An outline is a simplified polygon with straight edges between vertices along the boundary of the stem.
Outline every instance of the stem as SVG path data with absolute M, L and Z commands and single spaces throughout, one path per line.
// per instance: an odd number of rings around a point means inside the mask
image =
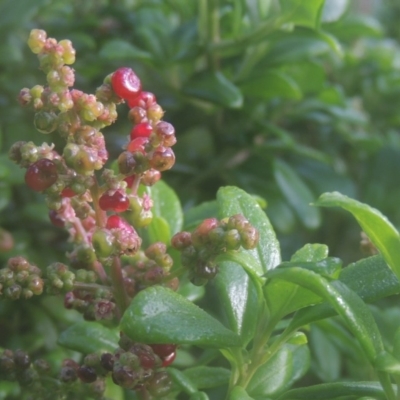
M 97 274 L 100 278 L 103 284 L 108 282 L 108 278 L 107 274 L 104 269 L 103 265 L 98 261 L 95 261 L 92 265 L 92 267 L 93 271 L 97 273 Z
M 176 277 L 180 277 L 186 270 L 185 268 L 181 267 L 179 268 L 178 268 L 174 271 L 169 274 L 162 279 L 162 283 L 168 282 L 169 281 Z
M 92 196 L 94 211 L 95 209 L 96 224 L 98 227 L 103 228 L 106 224 L 106 220 L 107 216 L 106 212 L 99 207 L 99 204 L 100 192 L 98 183 L 95 177 L 93 178 L 94 182 L 94 183 L 90 188 L 91 196 Z
M 140 184 L 141 179 L 141 175 L 137 175 L 133 181 L 132 185 L 131 186 L 131 190 L 132 194 L 136 195 Z
M 120 313 L 123 314 L 130 302 L 129 298 L 126 292 L 122 274 L 121 261 L 119 257 L 115 255 L 111 268 L 111 277 L 114 296 L 116 304 L 119 309 Z
M 81 220 L 78 218 L 76 217 L 71 221 L 76 232 L 76 236 L 81 238 L 81 239 L 85 244 L 90 245 L 87 235 L 87 233 L 83 226 Z

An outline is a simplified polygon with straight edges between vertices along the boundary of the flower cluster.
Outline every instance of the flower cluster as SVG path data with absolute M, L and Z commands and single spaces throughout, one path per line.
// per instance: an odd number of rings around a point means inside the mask
M 58 133 L 64 140 L 64 147 L 60 149 L 53 144 L 44 143 L 38 146 L 32 142 L 16 142 L 9 151 L 10 158 L 26 170 L 25 181 L 29 188 L 45 195 L 51 221 L 56 227 L 68 229 L 72 249 L 67 254 L 67 263 L 55 262 L 42 270 L 21 257 L 11 258 L 5 268 L 0 269 L 0 295 L 10 299 L 28 298 L 39 294 L 64 295 L 64 308 L 78 310 L 86 320 L 108 320 L 111 324 L 119 319 L 138 292 L 152 285 L 162 285 L 177 291 L 179 284 L 179 278 L 185 271 L 179 268 L 173 269 L 173 260 L 165 243 L 156 242 L 143 249 L 140 231 L 152 222 L 153 199 L 139 185 L 152 186 L 160 180 L 162 172 L 170 169 L 175 163 L 175 155 L 171 148 L 176 142 L 174 126 L 162 120 L 164 112 L 152 93 L 143 91 L 140 80 L 132 69 L 124 67 L 107 76 L 94 94 L 87 94 L 73 88 L 75 78 L 74 71 L 70 66 L 75 60 L 75 52 L 70 41 L 47 38 L 45 31 L 33 30 L 28 41 L 31 50 L 38 55 L 41 69 L 46 75 L 48 85 L 22 89 L 19 95 L 20 104 L 33 109 L 35 129 L 44 134 Z M 135 343 L 122 333 L 119 347 L 114 353 L 88 354 L 81 365 L 71 359 L 64 360 L 59 373 L 56 377 L 49 372 L 49 365 L 43 360 L 32 362 L 27 354 L 21 351 L 5 350 L 0 357 L 0 373 L 22 385 L 30 385 L 37 398 L 48 398 L 42 383 L 51 376 L 52 395 L 71 393 L 77 398 L 101 398 L 105 388 L 105 377 L 110 374 L 115 384 L 137 392 L 141 398 L 163 398 L 173 386 L 165 368 L 174 361 L 177 347 L 173 344 L 150 344 Z M 181 232 L 172 238 L 172 246 L 182 252 L 181 260 L 193 283 L 203 285 L 217 273 L 216 257 L 227 250 L 250 249 L 257 245 L 258 233 L 243 216 L 237 215 L 221 221 L 212 218 L 204 221 L 193 233 Z M 122 151 L 110 169 L 104 168 L 108 155 L 102 130 L 117 119 L 116 105 L 126 102 L 130 110 L 128 116 L 133 125 Z M 76 386 L 78 382 L 89 383 L 83 389 Z
M 218 255 L 230 250 L 238 250 L 241 246 L 245 249 L 252 249 L 257 245 L 259 237 L 258 232 L 244 216 L 238 214 L 220 221 L 215 218 L 210 218 L 203 221 L 192 233 L 188 232 L 181 232 L 176 234 L 172 239 L 171 243 L 173 247 L 181 252 L 181 264 L 189 270 L 189 277 L 193 284 L 200 286 L 206 284 L 210 279 L 214 278 L 218 271 L 218 267 L 215 259 Z

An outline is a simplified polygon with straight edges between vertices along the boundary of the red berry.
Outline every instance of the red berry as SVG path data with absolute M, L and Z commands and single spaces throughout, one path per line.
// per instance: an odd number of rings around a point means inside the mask
M 64 188 L 61 193 L 61 196 L 65 198 L 67 197 L 68 198 L 74 197 L 76 194 L 72 189 L 67 187 L 68 188 Z
M 149 142 L 148 138 L 144 137 L 138 137 L 134 139 L 128 144 L 127 149 L 130 152 L 140 152 L 144 154 L 145 154 L 145 147 Z
M 107 220 L 106 224 L 106 228 L 109 229 L 124 229 L 129 231 L 133 233 L 134 231 L 131 225 L 126 221 L 117 215 L 111 215 Z
M 136 178 L 136 175 L 131 175 L 123 179 L 127 183 L 128 187 L 131 187 L 133 183 Z
M 141 84 L 140 80 L 131 68 L 124 67 L 120 68 L 114 72 L 111 78 L 111 81 L 113 89 L 116 94 L 123 99 L 128 100 L 133 100 L 140 94 L 141 90 Z
M 118 190 L 114 192 L 116 193 L 111 194 L 107 192 L 102 195 L 99 200 L 99 205 L 101 209 L 106 211 L 111 210 L 117 212 L 122 212 L 127 210 L 129 206 L 129 201 L 128 197 L 124 193 Z
M 163 360 L 162 365 L 164 367 L 166 367 L 172 364 L 176 357 L 176 352 L 174 351 L 167 356 L 161 359 Z
M 61 227 L 61 228 L 65 226 L 65 222 L 63 218 L 54 210 L 50 210 L 49 213 L 49 218 L 53 225 L 57 227 Z
M 97 377 L 97 375 L 95 369 L 91 367 L 84 365 L 81 365 L 77 371 L 77 374 L 80 380 L 85 383 L 90 383 L 96 381 Z
M 175 352 L 177 346 L 173 344 L 151 344 L 150 346 L 153 350 L 155 354 L 159 356 L 160 358 L 164 358 L 170 356 L 171 353 Z
M 129 108 L 137 107 L 146 108 L 150 106 L 155 103 L 156 103 L 156 99 L 154 94 L 150 92 L 142 91 L 139 95 L 132 99 L 128 99 L 128 104 Z
M 132 140 L 139 137 L 149 137 L 153 130 L 152 125 L 149 123 L 140 123 L 133 127 L 133 129 L 131 131 L 130 136 L 131 140 Z
M 45 190 L 55 183 L 58 177 L 57 170 L 55 163 L 51 160 L 44 158 L 37 161 L 31 165 L 27 170 L 25 176 L 25 182 L 31 189 L 39 192 Z

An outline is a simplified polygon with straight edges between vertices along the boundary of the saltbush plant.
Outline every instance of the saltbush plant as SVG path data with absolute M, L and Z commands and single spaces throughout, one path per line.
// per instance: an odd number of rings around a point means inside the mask
M 299 249 L 286 261 L 282 261 L 279 242 L 259 200 L 234 186 L 220 187 L 215 202 L 203 203 L 184 213 L 175 192 L 159 178 L 174 165 L 175 129 L 163 119 L 163 111 L 154 94 L 143 90 L 140 79 L 130 67 L 120 67 L 106 77 L 93 96 L 73 88 L 75 51 L 70 41 L 48 38 L 43 30 L 34 29 L 28 41 L 29 46 L 38 56 L 41 70 L 46 74 L 47 84 L 21 89 L 19 103 L 33 111 L 33 123 L 40 133 L 60 138 L 55 144 L 18 141 L 10 148 L 9 158 L 23 168 L 25 184 L 43 197 L 49 211 L 49 219 L 55 226 L 68 232 L 69 244 L 65 260 L 54 260 L 48 265 L 37 265 L 22 256 L 11 257 L 0 271 L 1 301 L 5 309 L 31 311 L 39 329 L 1 351 L 0 360 L 1 393 L 4 398 L 31 399 L 220 399 L 241 400 L 323 398 L 379 398 L 398 399 L 400 362 L 398 325 L 394 324 L 392 335 L 388 336 L 375 312 L 367 304 L 400 292 L 400 234 L 378 210 L 336 192 L 323 194 L 313 205 L 323 207 L 339 206 L 353 214 L 364 232 L 362 246 L 372 255 L 342 269 L 342 260 L 329 256 L 326 244 L 308 244 Z M 337 350 L 330 337 L 346 351 L 352 350 L 352 360 L 359 369 L 360 379 L 310 385 L 298 382 L 325 351 L 337 359 Z M 125 143 L 115 160 L 110 160 L 103 133 L 117 118 L 117 104 L 127 103 L 132 127 Z M 43 332 L 49 322 L 47 314 L 56 320 L 57 329 Z M 334 378 L 333 369 L 324 372 Z

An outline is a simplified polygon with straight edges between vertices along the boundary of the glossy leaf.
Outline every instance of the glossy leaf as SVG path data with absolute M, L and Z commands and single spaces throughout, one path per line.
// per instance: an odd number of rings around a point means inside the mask
M 328 257 L 329 250 L 327 246 L 323 244 L 306 244 L 300 249 L 295 252 L 292 256 L 290 262 L 317 262 L 322 260 Z
M 197 392 L 196 380 L 194 378 L 194 380 L 189 376 L 188 376 L 183 372 L 177 369 L 173 368 L 168 368 L 168 373 L 174 383 L 183 391 L 187 394 L 192 394 Z
M 298 100 L 302 98 L 302 93 L 299 86 L 297 84 L 290 76 L 282 72 L 274 70 L 267 70 L 260 76 L 252 78 L 241 85 L 241 89 L 246 96 L 252 97 L 265 100 L 269 100 L 275 98 L 291 99 Z
M 169 224 L 168 224 L 167 220 L 162 217 L 157 216 L 153 216 L 151 223 L 146 228 L 144 237 L 146 237 L 148 245 L 155 242 L 160 241 L 167 244 L 170 243 L 171 237 L 172 237 Z
M 258 368 L 246 389 L 247 393 L 252 397 L 258 398 L 262 398 L 270 396 L 274 396 L 288 388 L 297 380 L 301 378 L 308 370 L 310 361 L 310 354 L 307 346 L 303 345 L 299 346 L 290 344 L 286 344 L 266 363 Z
M 243 250 L 239 253 L 248 254 L 257 262 L 258 266 L 254 265 L 253 271 L 260 275 L 267 271 L 276 267 L 280 262 L 280 248 L 274 231 L 265 213 L 254 198 L 239 188 L 229 186 L 218 189 L 217 200 L 220 218 L 229 217 L 236 214 L 242 214 L 258 229 L 260 238 L 257 247 L 252 250 Z
M 150 195 L 153 202 L 153 206 L 152 211 L 155 216 L 164 218 L 167 222 L 170 228 L 171 234 L 172 235 L 182 230 L 183 224 L 183 213 L 179 198 L 178 197 L 173 189 L 163 181 L 159 181 L 150 188 Z
M 224 385 L 229 383 L 231 372 L 229 369 L 224 368 L 220 367 L 202 366 L 196 366 L 185 370 L 184 373 L 187 377 L 193 381 L 197 389 L 207 389 Z
M 324 4 L 324 0 L 309 0 L 305 1 L 301 0 L 281 0 L 280 3 L 282 9 L 282 13 L 281 18 L 287 23 L 291 23 L 298 26 L 302 26 L 312 28 L 318 28 L 320 21 L 322 10 Z
M 366 305 L 357 294 L 352 291 L 345 285 L 339 281 L 329 282 L 324 278 L 314 272 L 296 267 L 291 268 L 279 268 L 269 272 L 268 279 L 277 279 L 291 282 L 306 288 L 330 303 L 335 310 L 345 321 L 349 329 L 356 337 L 363 349 L 368 359 L 372 363 L 377 355 L 383 350 L 383 343 L 378 329 L 370 311 Z
M 333 207 L 337 206 L 343 208 L 351 213 L 356 219 L 362 228 L 374 244 L 380 251 L 386 262 L 396 275 L 400 279 L 400 234 L 384 215 L 379 211 L 365 204 L 352 199 L 337 192 L 327 193 L 320 196 L 315 205 L 325 207 Z
M 274 175 L 277 183 L 288 203 L 292 206 L 298 217 L 307 228 L 314 229 L 318 227 L 321 222 L 320 212 L 309 205 L 314 200 L 314 196 L 308 187 L 291 167 L 286 163 L 281 160 L 277 159 L 274 162 Z
M 74 324 L 65 330 L 59 335 L 58 342 L 61 346 L 86 354 L 101 351 L 106 351 L 113 352 L 118 348 L 119 334 L 119 330 L 115 329 L 111 329 L 99 323 L 90 321 L 82 321 Z
M 234 85 L 231 81 L 220 72 L 217 72 L 207 75 L 196 77 L 183 88 L 185 94 L 199 98 L 199 99 L 209 101 L 216 104 L 230 108 L 241 108 L 243 104 L 243 97 L 239 88 Z
M 259 315 L 259 292 L 254 283 L 249 276 L 241 266 L 233 262 L 226 261 L 219 263 L 219 271 L 217 275 L 211 283 L 219 308 L 220 321 L 241 337 L 242 344 L 247 345 L 254 335 Z
M 359 398 L 365 396 L 377 399 L 386 399 L 386 396 L 380 384 L 376 382 L 339 382 L 333 383 L 321 384 L 303 388 L 290 390 L 280 396 L 277 400 L 307 400 L 311 399 L 316 400 L 324 400 L 344 398 L 351 396 L 355 398 Z
M 226 348 L 234 346 L 240 346 L 240 339 L 237 334 L 227 329 L 223 325 L 197 306 L 178 294 L 169 289 L 159 286 L 155 286 L 145 289 L 137 294 L 124 314 L 120 323 L 121 330 L 133 340 L 146 343 L 163 343 L 192 344 L 207 347 Z
M 229 397 L 229 400 L 254 400 L 254 398 L 249 396 L 244 388 L 239 386 L 235 386 L 232 390 Z

